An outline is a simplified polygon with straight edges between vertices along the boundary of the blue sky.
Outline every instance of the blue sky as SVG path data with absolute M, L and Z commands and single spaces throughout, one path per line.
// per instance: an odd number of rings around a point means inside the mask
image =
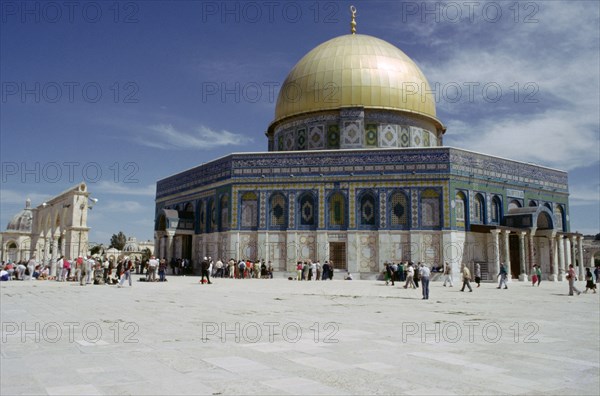
M 311 49 L 330 38 L 349 33 L 349 5 L 357 6 L 358 33 L 373 35 L 398 46 L 421 67 L 437 94 L 438 117 L 447 127 L 444 144 L 569 171 L 571 230 L 591 234 L 600 233 L 600 85 L 599 81 L 600 5 L 597 1 L 459 2 L 388 2 L 366 1 L 340 2 L 84 1 L 71 6 L 69 2 L 1 1 L 0 78 L 2 85 L 0 124 L 0 153 L 2 165 L 0 227 L 4 227 L 29 196 L 35 206 L 83 179 L 99 202 L 90 214 L 91 242 L 107 243 L 111 235 L 121 230 L 141 240 L 153 238 L 154 197 L 156 180 L 232 152 L 266 151 L 265 129 L 273 119 L 277 90 L 295 63 Z

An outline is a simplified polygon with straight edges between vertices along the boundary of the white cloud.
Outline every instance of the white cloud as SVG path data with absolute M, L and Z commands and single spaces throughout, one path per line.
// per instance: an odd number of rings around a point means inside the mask
M 159 124 L 148 127 L 148 136 L 138 137 L 137 143 L 155 148 L 166 149 L 195 149 L 206 150 L 218 147 L 227 146 L 237 146 L 251 143 L 252 139 L 246 136 L 227 131 L 228 130 L 216 131 L 202 125 L 190 131 L 181 131 L 169 124 Z
M 455 83 L 462 87 L 464 97 L 457 103 L 451 103 L 450 92 L 437 104 L 438 112 L 444 113 L 442 121 L 449 127 L 444 142 L 453 146 L 568 170 L 599 162 L 600 137 L 598 133 L 600 113 L 600 76 L 597 71 L 600 65 L 598 48 L 600 44 L 598 6 L 592 2 L 547 2 L 533 3 L 538 8 L 533 16 L 537 23 L 523 23 L 523 18 L 535 9 L 521 2 L 521 13 L 516 23 L 513 3 L 497 3 L 503 7 L 504 17 L 497 23 L 490 23 L 479 16 L 474 22 L 452 23 L 443 19 L 435 24 L 430 17 L 427 23 L 422 23 L 415 17 L 408 21 L 413 23 L 393 27 L 423 43 L 423 53 L 418 62 L 432 85 L 438 81 L 442 89 Z M 480 88 L 487 83 L 495 83 L 502 88 L 502 101 L 488 104 Z M 469 100 L 467 83 L 480 83 L 475 89 L 474 101 Z M 430 41 L 429 37 L 448 37 L 452 39 L 441 42 Z M 538 103 L 523 103 L 527 94 Z
M 105 194 L 126 195 L 143 196 L 154 197 L 156 192 L 156 184 L 141 186 L 137 183 L 113 183 L 106 181 L 101 181 L 97 183 L 89 186 L 89 188 L 92 193 Z
M 582 184 L 572 185 L 570 189 L 570 194 L 569 201 L 571 206 L 579 206 L 596 205 L 597 208 L 600 203 L 600 184 L 588 183 L 590 184 Z
M 21 205 L 24 209 L 25 205 L 26 198 L 32 199 L 31 200 L 32 207 L 35 207 L 47 200 L 51 196 L 47 194 L 42 194 L 34 192 L 24 193 L 13 190 L 9 190 L 2 188 L 0 194 L 0 199 L 1 205 Z

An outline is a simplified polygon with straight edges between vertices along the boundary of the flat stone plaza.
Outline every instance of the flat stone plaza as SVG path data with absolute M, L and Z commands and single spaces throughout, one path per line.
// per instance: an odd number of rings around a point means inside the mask
M 429 301 L 421 300 L 421 290 L 405 289 L 376 280 L 300 282 L 283 279 L 263 280 L 213 279 L 213 285 L 198 284 L 199 277 L 169 277 L 166 283 L 133 282 L 133 287 L 123 288 L 42 281 L 4 282 L 0 283 L 2 332 L 1 365 L 1 394 L 93 395 L 98 394 L 196 394 L 206 395 L 253 394 L 431 394 L 534 394 L 597 395 L 600 391 L 599 294 L 585 294 L 569 297 L 567 283 L 542 282 L 539 288 L 528 283 L 510 282 L 507 290 L 499 290 L 490 282 L 471 292 L 461 293 L 458 281 L 452 288 L 432 281 Z

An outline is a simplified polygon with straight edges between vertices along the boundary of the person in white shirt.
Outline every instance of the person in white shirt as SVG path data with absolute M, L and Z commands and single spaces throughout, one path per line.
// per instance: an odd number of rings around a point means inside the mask
M 35 256 L 33 256 L 28 262 L 27 267 L 29 271 L 29 280 L 33 280 L 34 279 L 33 275 L 36 267 L 37 265 L 35 258 Z
M 422 285 L 422 289 L 423 299 L 426 299 L 425 300 L 429 299 L 429 288 L 430 274 L 430 270 L 428 266 L 424 264 L 421 264 L 419 271 L 420 271 L 420 276 Z
M 413 279 L 414 279 L 414 268 L 412 263 L 409 263 L 409 264 L 406 270 L 406 282 L 404 286 L 402 286 L 406 289 L 409 286 L 416 289 L 416 286 Z
M 219 277 L 223 278 L 223 261 L 222 263 L 221 259 L 218 259 L 216 263 L 216 276 Z
M 151 257 L 148 263 L 148 272 L 147 281 L 155 281 L 156 279 L 155 271 L 158 267 L 159 265 L 159 261 L 154 257 L 156 256 L 151 256 Z

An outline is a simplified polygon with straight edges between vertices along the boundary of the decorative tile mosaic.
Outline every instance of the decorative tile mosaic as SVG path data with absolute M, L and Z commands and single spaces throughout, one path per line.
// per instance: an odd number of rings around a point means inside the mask
M 307 135 L 306 130 L 307 129 L 303 128 L 297 131 L 297 142 L 296 146 L 298 150 L 305 150 L 307 147 Z
M 378 134 L 379 140 L 379 147 L 398 147 L 398 140 L 397 125 L 380 125 Z
M 364 135 L 365 146 L 370 147 L 378 147 L 378 143 L 377 124 L 366 124 L 365 127 L 365 137 Z
M 363 144 L 362 139 L 363 135 L 362 122 L 358 121 L 343 121 L 343 129 L 341 137 L 341 148 L 360 148 Z
M 328 127 L 327 140 L 327 147 L 331 149 L 336 149 L 340 147 L 340 129 L 338 125 L 329 125 Z
M 308 141 L 308 149 L 320 149 L 325 148 L 325 144 L 324 127 L 323 125 L 317 125 L 309 128 Z

